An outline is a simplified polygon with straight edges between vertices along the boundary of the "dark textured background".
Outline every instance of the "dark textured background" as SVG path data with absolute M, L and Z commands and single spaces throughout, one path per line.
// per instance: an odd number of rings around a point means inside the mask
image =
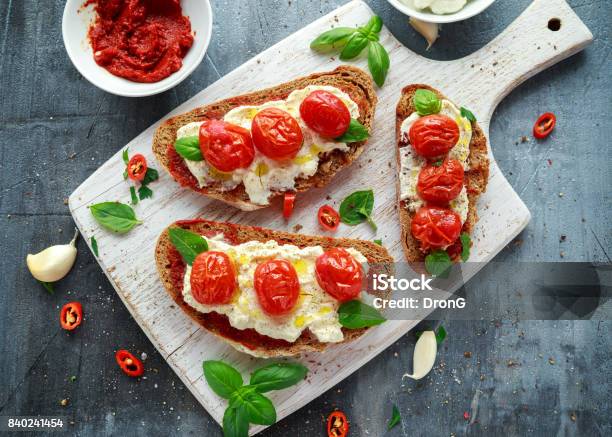
M 344 2 L 299 0 L 261 1 L 213 0 L 214 36 L 203 64 L 180 86 L 156 97 L 133 99 L 117 97 L 98 90 L 80 76 L 67 57 L 61 40 L 61 19 L 64 1 L 4 0 L 0 3 L 0 136 L 2 140 L 0 166 L 0 227 L 2 238 L 0 270 L 0 416 L 38 414 L 67 416 L 76 435 L 222 435 L 219 427 L 185 389 L 129 315 L 82 241 L 76 266 L 51 297 L 32 278 L 25 267 L 26 254 L 69 239 L 74 227 L 64 199 L 85 179 L 124 144 L 183 101 L 262 50 Z M 404 421 L 388 435 L 611 435 L 611 321 L 445 322 L 448 338 L 440 349 L 436 370 L 423 380 L 401 382 L 400 376 L 410 369 L 414 336 L 412 332 L 329 392 L 267 431 L 265 435 L 324 435 L 323 418 L 337 405 L 351 418 L 351 436 L 384 435 L 393 402 L 399 406 Z M 547 70 L 518 88 L 502 102 L 491 121 L 493 151 L 503 172 L 530 209 L 534 217 L 525 231 L 496 258 L 500 261 L 564 260 L 610 262 L 612 239 L 610 212 L 612 129 L 609 119 L 612 101 L 609 26 L 612 20 L 609 0 L 571 0 L 572 6 L 593 32 L 596 41 L 583 52 Z M 462 23 L 443 26 L 441 39 L 425 54 L 423 40 L 407 26 L 407 19 L 382 0 L 371 0 L 370 4 L 400 40 L 417 52 L 436 59 L 453 59 L 471 53 L 490 41 L 526 7 L 528 0 L 498 0 L 486 13 Z M 119 346 L 148 353 L 146 379 L 131 380 L 119 372 L 112 355 Z M 70 335 L 60 330 L 57 319 L 60 306 L 71 299 L 81 300 L 87 313 L 84 325 Z M 528 135 L 538 113 L 555 111 L 559 122 L 550 140 L 520 142 L 521 136 Z M 474 424 L 462 418 L 470 410 Z

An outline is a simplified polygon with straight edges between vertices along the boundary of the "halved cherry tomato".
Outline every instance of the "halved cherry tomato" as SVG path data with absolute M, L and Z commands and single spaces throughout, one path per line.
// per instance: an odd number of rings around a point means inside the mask
M 348 301 L 356 298 L 359 294 L 362 288 L 363 271 L 362 267 L 351 254 L 342 248 L 333 248 L 326 251 L 316 259 L 315 266 L 315 275 L 318 283 L 321 287 L 325 291 L 340 302 Z
M 287 112 L 277 108 L 266 108 L 256 114 L 252 121 L 251 132 L 254 144 L 261 153 L 270 159 L 277 160 L 293 159 L 297 154 L 301 147 L 303 142 L 303 133 L 296 119 Z
M 306 125 L 314 131 L 324 137 L 331 138 L 336 138 L 345 133 L 349 126 L 351 117 L 348 109 L 345 103 L 339 98 L 333 94 L 324 90 L 316 90 L 311 93 L 304 99 L 300 105 L 300 114 Z
M 146 175 L 147 169 L 147 165 L 146 158 L 141 154 L 134 154 L 130 159 L 127 165 L 127 173 L 129 178 L 135 181 L 142 181 Z
M 464 176 L 464 170 L 462 165 L 457 159 L 446 159 L 438 165 L 435 163 L 425 165 L 421 170 L 418 176 L 417 189 L 420 197 L 425 201 L 437 204 L 446 204 L 457 197 L 463 188 Z
M 420 118 L 413 123 L 409 131 L 409 140 L 416 153 L 427 158 L 433 158 L 441 156 L 447 153 L 451 148 L 455 146 L 459 138 L 460 132 L 457 123 L 449 117 L 444 115 L 435 114 L 425 116 Z
M 235 268 L 232 261 L 226 253 L 215 251 L 207 251 L 199 254 L 195 259 L 192 266 L 190 281 L 193 297 L 200 303 L 208 305 L 219 304 L 226 304 L 230 303 L 237 288 Z
M 82 323 L 82 305 L 78 302 L 71 302 L 64 305 L 61 310 L 60 315 L 60 323 L 62 328 L 66 330 L 73 330 Z
M 552 113 L 548 112 L 543 114 L 539 117 L 534 125 L 533 129 L 533 133 L 534 137 L 538 139 L 542 139 L 546 137 L 551 133 L 555 126 L 556 122 L 556 116 Z
M 251 136 L 248 130 L 236 125 L 220 120 L 205 120 L 199 130 L 199 137 L 200 147 L 202 154 L 208 163 L 218 170 L 224 172 L 230 172 L 240 168 L 245 168 L 249 166 L 254 159 L 255 151 L 252 142 Z
M 144 367 L 142 361 L 126 350 L 118 350 L 115 355 L 116 360 L 118 364 L 125 374 L 131 377 L 136 377 L 141 376 L 144 372 Z
M 294 208 L 295 199 L 296 197 L 296 193 L 294 192 L 285 192 L 284 196 L 283 209 L 283 216 L 286 220 L 287 219 L 291 216 Z
M 264 262 L 258 265 L 254 274 L 254 287 L 258 297 L 259 302 L 264 312 L 270 315 L 282 315 L 290 313 L 298 301 L 300 287 L 296 270 L 290 262 L 282 259 L 273 259 Z
M 421 250 L 426 251 L 430 249 L 437 249 L 445 247 L 456 241 L 460 234 L 461 228 L 461 219 L 459 215 L 451 209 L 432 206 L 422 206 L 416 213 L 412 220 L 411 227 L 411 232 L 415 239 L 419 241 Z
M 345 414 L 341 411 L 333 411 L 328 418 L 327 425 L 327 429 L 328 437 L 344 437 L 348 436 L 349 424 Z
M 334 208 L 329 205 L 324 205 L 319 208 L 318 213 L 318 219 L 319 223 L 324 230 L 331 231 L 336 231 L 339 226 L 340 222 L 340 217 L 338 213 Z

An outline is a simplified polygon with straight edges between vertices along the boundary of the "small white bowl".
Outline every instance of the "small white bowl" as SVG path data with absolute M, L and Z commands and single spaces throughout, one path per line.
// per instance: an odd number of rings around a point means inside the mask
M 63 14 L 62 29 L 64 44 L 71 61 L 84 78 L 96 86 L 110 93 L 122 96 L 133 97 L 149 96 L 163 92 L 175 86 L 188 77 L 203 59 L 210 41 L 212 32 L 212 12 L 209 0 L 181 0 L 183 14 L 189 17 L 194 35 L 194 43 L 184 58 L 182 67 L 170 76 L 156 83 L 142 83 L 130 81 L 112 74 L 95 62 L 92 49 L 88 37 L 88 30 L 96 15 L 92 6 L 83 9 L 84 0 L 67 0 Z
M 472 17 L 480 13 L 490 6 L 495 0 L 469 0 L 467 4 L 460 10 L 451 14 L 434 14 L 428 9 L 424 10 L 420 10 L 406 4 L 399 0 L 387 0 L 391 5 L 401 12 L 422 21 L 433 23 L 449 23 L 461 21 Z

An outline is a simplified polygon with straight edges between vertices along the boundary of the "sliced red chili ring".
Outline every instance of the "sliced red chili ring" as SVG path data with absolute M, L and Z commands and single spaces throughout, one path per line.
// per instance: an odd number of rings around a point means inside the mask
M 82 323 L 82 305 L 78 302 L 71 302 L 64 305 L 61 310 L 60 315 L 60 323 L 62 328 L 66 330 L 73 330 Z
M 127 350 L 117 350 L 115 357 L 118 364 L 125 374 L 131 377 L 136 377 L 141 376 L 144 372 L 144 367 L 142 362 Z
M 539 117 L 534 125 L 533 129 L 533 133 L 534 137 L 538 139 L 542 139 L 546 137 L 551 133 L 555 126 L 556 122 L 556 116 L 552 113 L 548 112 L 543 114 Z
M 348 433 L 349 428 L 349 424 L 345 414 L 341 411 L 333 411 L 328 418 L 327 425 L 327 429 L 328 437 L 346 437 Z
M 334 208 L 329 205 L 324 205 L 319 208 L 318 213 L 318 221 L 322 228 L 328 231 L 336 231 L 339 226 L 340 222 L 340 217 L 338 213 Z
M 147 169 L 147 165 L 146 158 L 141 154 L 136 154 L 132 156 L 127 165 L 127 173 L 130 179 L 137 181 L 142 181 L 146 175 Z
M 283 216 L 286 220 L 287 219 L 291 216 L 294 208 L 295 199 L 296 197 L 296 193 L 294 192 L 285 192 L 284 196 L 283 209 Z

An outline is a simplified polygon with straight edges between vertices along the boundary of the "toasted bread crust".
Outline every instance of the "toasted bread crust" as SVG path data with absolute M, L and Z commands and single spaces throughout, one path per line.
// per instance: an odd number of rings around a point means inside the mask
M 186 181 L 177 178 L 177 173 L 171 169 L 180 167 L 183 172 L 189 172 L 182 159 L 175 159 L 173 146 L 179 128 L 188 123 L 222 117 L 233 108 L 243 105 L 258 105 L 271 100 L 286 98 L 291 92 L 309 85 L 327 85 L 334 86 L 345 92 L 358 104 L 360 113 L 359 121 L 371 131 L 377 99 L 373 83 L 369 75 L 360 69 L 348 66 L 341 66 L 330 72 L 316 73 L 270 88 L 216 102 L 168 119 L 159 126 L 154 136 L 152 149 L 159 163 L 182 185 L 209 197 L 217 199 L 244 210 L 253 210 L 263 208 L 268 205 L 258 205 L 250 202 L 242 184 L 229 191 L 223 191 L 217 186 L 199 188 L 196 180 L 193 176 Z M 366 141 L 349 144 L 349 151 L 336 150 L 322 156 L 316 174 L 307 178 L 297 178 L 295 186 L 297 191 L 304 191 L 314 187 L 321 187 L 327 185 L 336 173 L 353 162 L 363 151 Z M 271 199 L 282 194 L 281 192 L 272 194 Z
M 156 265 L 162 282 L 170 295 L 179 307 L 195 321 L 206 329 L 229 343 L 237 349 L 255 356 L 266 358 L 297 355 L 306 352 L 324 350 L 328 344 L 320 342 L 306 330 L 294 343 L 269 338 L 247 330 L 241 331 L 230 326 L 227 317 L 214 313 L 204 314 L 197 311 L 183 301 L 182 290 L 182 279 L 184 274 L 185 264 L 169 239 L 168 228 L 166 228 L 158 239 L 155 252 Z M 249 241 L 258 241 L 263 242 L 274 240 L 282 244 L 292 244 L 302 247 L 319 245 L 324 248 L 341 247 L 352 247 L 361 252 L 371 264 L 375 263 L 390 267 L 394 260 L 384 247 L 370 241 L 295 234 L 262 228 L 200 220 L 174 222 L 170 227 L 180 227 L 204 235 L 223 234 L 237 244 Z M 361 336 L 367 329 L 350 330 L 343 328 L 345 343 Z
M 412 84 L 403 88 L 400 99 L 396 108 L 396 153 L 398 169 L 397 190 L 401 231 L 401 244 L 408 262 L 415 262 L 424 261 L 426 255 L 419 249 L 419 245 L 410 232 L 413 213 L 404 208 L 400 199 L 399 175 L 400 163 L 400 128 L 403 120 L 417 110 L 413 104 L 413 96 L 417 89 L 426 89 L 432 91 L 441 99 L 448 99 L 439 91 L 427 85 L 421 84 Z M 486 191 L 489 173 L 489 160 L 487 154 L 487 144 L 485 135 L 477 122 L 472 122 L 472 136 L 470 144 L 470 151 L 468 159 L 469 169 L 465 174 L 465 182 L 468 194 L 469 206 L 467 218 L 462 230 L 470 234 L 478 219 L 477 210 L 477 202 L 480 195 Z

